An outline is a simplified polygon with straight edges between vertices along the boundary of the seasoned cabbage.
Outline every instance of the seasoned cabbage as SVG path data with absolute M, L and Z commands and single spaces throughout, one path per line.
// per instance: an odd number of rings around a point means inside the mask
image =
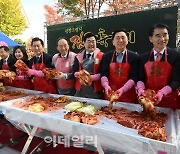
M 83 105 L 81 102 L 75 101 L 77 102 L 72 102 L 65 106 L 65 109 L 72 112 L 73 111 L 74 111 L 84 106 Z
M 88 114 L 92 115 L 96 112 L 96 108 L 92 105 L 88 105 L 81 108 L 78 108 L 77 111 L 82 112 L 86 113 L 84 114 Z

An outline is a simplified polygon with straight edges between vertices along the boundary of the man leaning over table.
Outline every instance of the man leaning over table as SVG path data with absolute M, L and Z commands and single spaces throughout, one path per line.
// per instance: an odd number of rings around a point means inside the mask
M 128 42 L 128 38 L 127 33 L 125 29 L 121 29 L 114 31 L 114 32 L 112 36 L 112 42 L 115 49 L 109 52 L 105 53 L 103 57 L 103 61 L 101 71 L 101 83 L 105 90 L 105 99 L 107 99 L 108 95 L 111 90 L 116 91 L 119 96 L 119 97 L 118 101 L 123 102 L 136 103 L 137 99 L 135 88 L 135 83 L 137 82 L 138 78 L 138 69 L 139 55 L 134 52 L 127 49 Z

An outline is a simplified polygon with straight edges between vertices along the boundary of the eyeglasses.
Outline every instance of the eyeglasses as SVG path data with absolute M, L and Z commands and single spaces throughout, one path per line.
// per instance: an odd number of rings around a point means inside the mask
M 86 43 L 91 44 L 92 43 L 93 44 L 97 42 L 94 40 L 87 40 Z

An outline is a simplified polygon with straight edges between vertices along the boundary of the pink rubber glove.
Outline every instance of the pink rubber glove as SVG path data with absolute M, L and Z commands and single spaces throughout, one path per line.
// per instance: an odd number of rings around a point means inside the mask
M 101 77 L 101 84 L 104 88 L 105 90 L 105 92 L 108 96 L 108 92 L 111 91 L 111 87 L 109 86 L 109 82 L 107 77 L 106 76 L 102 76 L 104 77 Z
M 24 76 L 16 76 L 15 80 L 26 80 Z
M 145 96 L 145 94 L 144 89 L 140 88 L 138 90 L 138 96 Z
M 172 88 L 170 86 L 166 86 L 162 88 L 162 89 L 158 91 L 154 98 L 159 100 L 158 101 L 159 103 L 162 99 L 164 95 L 165 96 L 172 92 Z
M 155 95 L 154 99 L 158 99 L 158 103 L 162 100 L 163 96 L 163 93 L 161 91 L 157 91 L 159 92 Z
M 122 94 L 130 89 L 131 89 L 134 84 L 134 81 L 131 79 L 127 81 L 124 85 L 124 86 L 117 90 L 117 92 L 119 96 L 120 98 Z
M 124 93 L 123 88 L 121 88 L 117 90 L 117 92 L 119 96 L 120 98 L 123 93 Z
M 76 78 L 79 76 L 79 72 L 75 72 L 74 75 Z
M 44 75 L 42 71 L 40 70 L 28 69 L 27 74 L 27 75 L 31 76 L 32 75 L 40 77 L 44 77 Z
M 145 87 L 144 83 L 142 81 L 138 81 L 137 84 L 137 86 L 138 96 L 142 96 L 140 95 L 144 96 L 145 96 L 145 95 L 144 91 Z
M 100 80 L 100 74 L 93 74 L 95 75 L 91 75 L 91 79 L 92 81 L 96 81 Z

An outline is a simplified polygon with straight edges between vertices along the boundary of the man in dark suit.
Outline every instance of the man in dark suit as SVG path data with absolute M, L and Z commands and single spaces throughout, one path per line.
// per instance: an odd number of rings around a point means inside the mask
M 13 71 L 15 72 L 15 68 L 14 65 L 16 61 L 16 60 L 10 53 L 10 51 L 8 47 L 6 46 L 0 46 L 0 58 L 1 56 L 0 64 L 0 68 L 1 70 L 4 69 L 8 70 Z
M 48 68 L 52 68 L 52 57 L 48 54 L 44 52 L 44 43 L 40 38 L 36 37 L 32 39 L 31 48 L 32 46 L 32 51 L 34 52 L 35 56 L 30 59 L 29 63 L 29 67 L 33 69 L 29 69 L 27 72 L 28 75 L 33 75 L 34 89 L 37 90 L 43 91 L 49 93 L 57 93 L 57 91 L 55 85 L 52 80 L 46 80 L 43 73 L 43 69 Z
M 136 101 L 136 97 L 135 86 L 134 86 L 138 79 L 138 64 L 139 56 L 135 53 L 134 52 L 127 49 L 126 47 L 128 44 L 128 40 L 127 33 L 125 29 L 121 29 L 114 32 L 112 38 L 112 42 L 115 48 L 115 50 L 105 53 L 103 57 L 103 63 L 101 69 L 100 67 L 101 75 L 101 83 L 105 90 L 105 99 L 107 99 L 107 97 L 108 93 L 112 90 L 117 92 L 119 96 L 119 97 L 118 101 L 135 103 Z
M 168 48 L 167 46 L 169 39 L 169 29 L 167 25 L 163 24 L 156 24 L 150 29 L 149 34 L 149 39 L 150 41 L 153 45 L 153 49 L 149 52 L 145 53 L 140 57 L 139 76 L 139 80 L 137 83 L 138 95 L 144 95 L 144 92 L 145 88 L 155 90 L 157 93 L 155 97 L 159 101 L 158 106 L 171 108 L 176 109 L 180 107 L 180 100 L 178 96 L 178 92 L 177 89 L 179 85 L 180 63 L 180 53 L 173 49 Z
M 0 65 L 0 70 L 9 70 L 15 72 L 15 68 L 14 65 L 16 61 L 16 60 L 10 53 L 10 51 L 8 47 L 6 46 L 0 46 L 0 58 L 1 56 Z M 14 85 L 12 81 L 11 83 L 8 79 L 5 79 L 2 81 L 5 86 L 12 86 Z

